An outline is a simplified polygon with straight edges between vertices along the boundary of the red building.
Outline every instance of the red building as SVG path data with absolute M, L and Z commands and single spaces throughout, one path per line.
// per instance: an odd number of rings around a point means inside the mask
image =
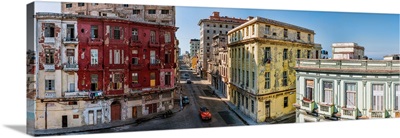
M 145 102 L 143 110 L 143 114 L 148 114 L 172 108 L 173 107 L 174 77 L 174 68 L 176 68 L 176 61 L 174 61 L 174 42 L 176 27 L 164 25 L 156 23 L 149 23 L 135 22 L 122 19 L 118 19 L 101 17 L 87 17 L 78 19 L 79 56 L 78 61 L 79 65 L 78 78 L 78 89 L 88 91 L 101 91 L 103 96 L 111 98 L 116 98 L 112 104 L 116 104 L 121 107 L 121 99 L 117 100 L 121 96 L 127 97 L 129 102 L 129 97 L 143 98 Z

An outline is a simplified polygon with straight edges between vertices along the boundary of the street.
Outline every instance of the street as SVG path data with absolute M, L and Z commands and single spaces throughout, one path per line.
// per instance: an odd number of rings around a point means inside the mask
M 186 65 L 182 65 L 183 70 L 180 70 L 182 91 L 182 96 L 188 96 L 190 101 L 181 111 L 174 113 L 171 117 L 167 118 L 155 118 L 148 121 L 137 124 L 133 124 L 117 127 L 112 128 L 93 131 L 76 133 L 70 133 L 71 135 L 78 134 L 102 133 L 119 132 L 144 131 L 151 130 L 181 129 L 190 128 L 219 127 L 230 126 L 241 126 L 245 125 L 238 116 L 228 108 L 228 107 L 221 99 L 214 95 L 213 95 L 212 91 L 206 84 L 202 84 L 201 79 L 197 77 L 191 69 L 190 71 Z M 208 121 L 202 121 L 199 114 L 199 108 L 203 106 L 208 108 L 212 115 L 212 119 Z M 185 75 L 186 73 L 189 74 L 189 77 L 192 83 L 187 85 Z M 179 107 L 179 103 L 174 105 Z

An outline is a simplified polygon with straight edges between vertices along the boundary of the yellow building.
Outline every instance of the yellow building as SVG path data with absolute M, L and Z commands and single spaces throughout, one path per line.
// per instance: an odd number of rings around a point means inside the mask
M 278 120 L 282 117 L 294 116 L 295 109 L 292 105 L 296 102 L 296 71 L 292 68 L 295 67 L 297 58 L 319 58 L 321 48 L 320 44 L 314 44 L 314 31 L 309 29 L 265 18 L 256 17 L 237 27 L 228 32 L 229 72 L 229 84 L 228 88 L 231 102 L 235 104 L 242 112 L 256 121 L 260 122 Z
M 191 67 L 194 71 L 196 68 L 198 60 L 197 55 L 194 55 L 191 59 Z

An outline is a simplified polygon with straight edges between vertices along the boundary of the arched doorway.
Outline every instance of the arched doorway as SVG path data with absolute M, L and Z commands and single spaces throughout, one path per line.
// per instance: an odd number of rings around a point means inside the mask
M 111 121 L 113 121 L 120 120 L 121 118 L 121 104 L 119 102 L 115 101 L 111 104 Z

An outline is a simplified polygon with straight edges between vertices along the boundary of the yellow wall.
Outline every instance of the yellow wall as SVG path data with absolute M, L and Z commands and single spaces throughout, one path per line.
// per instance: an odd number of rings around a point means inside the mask
M 198 61 L 198 59 L 195 55 L 193 58 L 192 56 L 191 63 L 191 68 L 194 69 L 195 69 Z

